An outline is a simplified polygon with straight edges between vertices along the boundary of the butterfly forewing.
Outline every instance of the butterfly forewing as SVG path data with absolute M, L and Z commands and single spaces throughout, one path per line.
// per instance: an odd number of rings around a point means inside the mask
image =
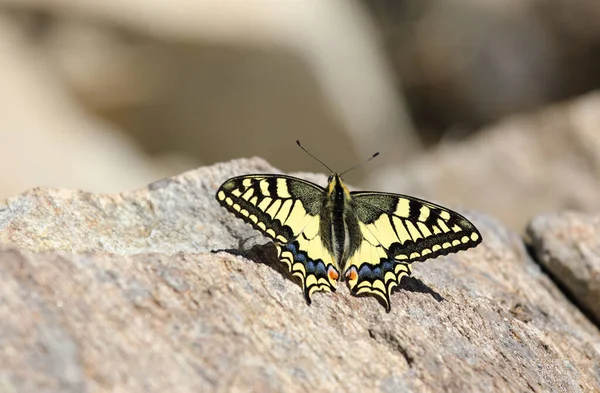
M 330 251 L 323 244 L 331 244 L 330 239 L 323 239 L 324 234 L 321 230 L 321 218 L 319 214 L 325 194 L 324 189 L 315 184 L 296 178 L 280 175 L 247 175 L 231 178 L 218 189 L 216 196 L 219 203 L 232 213 L 275 241 L 279 259 L 287 265 L 291 274 L 300 278 L 306 299 L 310 302 L 310 295 L 316 291 L 334 291 L 339 269 Z
M 410 274 L 410 263 L 420 261 L 473 247 L 481 242 L 481 236 L 475 226 L 461 215 L 443 207 L 417 198 L 396 194 L 369 192 L 353 192 L 351 195 L 353 210 L 357 216 L 362 238 L 356 252 L 350 256 L 346 265 L 346 274 L 351 290 L 356 294 L 371 294 L 382 300 L 389 311 L 390 304 L 389 296 L 393 288 L 398 285 L 402 277 Z

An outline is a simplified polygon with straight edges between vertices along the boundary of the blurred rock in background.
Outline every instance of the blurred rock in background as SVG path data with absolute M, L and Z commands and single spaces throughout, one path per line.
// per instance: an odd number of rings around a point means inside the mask
M 591 211 L 600 211 L 600 93 L 594 93 L 569 102 L 551 106 L 527 115 L 515 115 L 482 130 L 464 142 L 444 142 L 414 160 L 400 170 L 394 165 L 382 169 L 368 179 L 371 188 L 389 191 L 402 190 L 407 193 L 451 205 L 488 212 L 497 217 L 501 217 L 505 224 L 522 232 L 533 216 L 550 211 L 568 209 Z
M 513 113 L 534 110 L 550 102 L 566 99 L 596 89 L 600 84 L 600 4 L 592 0 L 572 1 L 568 0 L 519 2 L 476 2 L 468 0 L 407 0 L 403 1 L 383 0 L 364 0 L 376 17 L 398 80 L 404 84 L 399 89 L 404 92 L 412 116 L 422 138 L 431 143 L 439 141 L 440 137 L 447 134 L 462 136 Z
M 9 14 L 22 22 L 22 31 L 45 57 L 47 67 L 55 72 L 56 78 L 86 111 L 103 119 L 136 140 L 148 155 L 178 154 L 200 163 L 222 161 L 237 157 L 259 155 L 285 170 L 297 169 L 324 170 L 321 166 L 298 149 L 294 140 L 299 139 L 316 154 L 327 155 L 332 166 L 343 168 L 374 152 L 380 147 L 402 139 L 405 157 L 416 149 L 416 138 L 412 132 L 368 14 L 355 2 L 317 3 L 312 5 L 244 0 L 223 3 L 193 2 L 149 3 L 145 1 L 122 3 L 83 1 L 76 4 L 68 2 L 13 2 Z
M 377 150 L 381 157 L 347 177 L 349 182 L 404 193 L 415 193 L 435 200 L 488 211 L 519 230 L 537 212 L 565 208 L 598 209 L 594 145 L 599 104 L 595 95 L 569 101 L 600 86 L 600 3 L 593 1 L 474 2 L 466 0 L 374 0 L 306 3 L 248 0 L 173 2 L 132 0 L 128 1 L 0 0 L 0 69 L 5 81 L 0 93 L 1 198 L 33 187 L 46 185 L 112 192 L 136 187 L 192 167 L 238 157 L 261 156 L 282 170 L 324 171 L 320 165 L 302 153 L 293 143 L 297 139 L 337 171 L 357 163 Z

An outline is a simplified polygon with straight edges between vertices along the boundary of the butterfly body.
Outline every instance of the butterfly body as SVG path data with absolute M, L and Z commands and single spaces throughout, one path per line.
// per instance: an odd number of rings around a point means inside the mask
M 373 192 L 350 192 L 338 174 L 332 174 L 325 188 L 295 177 L 280 175 L 248 175 L 231 178 L 221 185 L 216 194 L 217 201 L 228 210 L 273 240 L 277 249 L 279 259 L 286 264 L 292 275 L 300 278 L 307 303 L 315 291 L 335 291 L 338 280 L 346 280 L 353 294 L 376 296 L 390 311 L 390 294 L 404 276 L 411 274 L 410 263 L 474 247 L 481 242 L 481 236 L 472 223 L 458 213 L 427 201 L 403 195 Z
M 354 212 L 353 203 L 350 192 L 343 183 L 339 175 L 335 174 L 330 177 L 320 216 L 322 234 L 327 231 L 331 231 L 331 236 L 323 236 L 323 238 L 330 238 L 330 245 L 328 249 L 332 254 L 342 272 L 343 271 L 348 257 L 354 253 L 358 247 L 361 239 L 357 218 Z

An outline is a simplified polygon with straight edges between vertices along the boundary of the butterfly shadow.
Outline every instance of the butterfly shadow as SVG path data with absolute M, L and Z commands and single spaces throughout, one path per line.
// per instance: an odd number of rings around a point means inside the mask
M 404 276 L 401 281 L 400 285 L 396 287 L 391 291 L 394 293 L 405 290 L 411 292 L 427 294 L 431 295 L 436 301 L 441 302 L 447 300 L 437 292 L 417 278 L 412 276 Z
M 241 256 L 254 262 L 268 266 L 279 273 L 285 278 L 301 286 L 299 280 L 290 273 L 287 266 L 279 260 L 274 243 L 259 244 L 255 245 L 248 249 L 244 248 L 244 241 L 241 241 L 238 249 L 225 249 L 213 250 L 212 253 L 225 252 L 237 256 Z M 432 296 L 436 301 L 440 302 L 445 301 L 444 297 L 417 278 L 412 276 L 404 276 L 401 281 L 400 285 L 394 288 L 392 293 L 400 292 L 404 290 L 410 292 L 428 294 Z M 364 295 L 357 295 L 361 297 Z
M 240 242 L 240 248 L 236 249 L 224 249 L 212 250 L 211 253 L 225 252 L 237 256 L 241 256 L 252 261 L 252 262 L 265 265 L 271 268 L 282 275 L 285 278 L 299 285 L 301 285 L 297 277 L 292 276 L 286 265 L 279 260 L 275 246 L 273 243 L 259 244 L 253 245 L 250 249 L 245 249 L 243 245 L 244 242 Z

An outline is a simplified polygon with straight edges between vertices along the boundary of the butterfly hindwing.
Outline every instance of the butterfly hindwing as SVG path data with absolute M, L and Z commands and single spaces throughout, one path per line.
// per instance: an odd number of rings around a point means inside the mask
M 216 196 L 218 202 L 232 213 L 275 241 L 279 259 L 287 265 L 291 274 L 300 278 L 306 299 L 310 303 L 310 297 L 314 291 L 335 291 L 339 269 L 331 251 L 323 245 L 332 243 L 330 239 L 321 239 L 329 233 L 322 230 L 320 212 L 325 193 L 322 187 L 300 179 L 282 175 L 246 175 L 229 179 L 218 190 Z
M 390 295 L 394 287 L 398 286 L 402 277 L 411 275 L 410 263 L 402 262 L 396 260 L 388 255 L 383 247 L 378 244 L 373 244 L 368 240 L 363 239 L 356 253 L 350 257 L 347 265 L 346 276 L 351 292 L 356 295 L 372 295 L 379 299 L 384 305 L 387 311 L 390 312 Z
M 349 282 L 350 289 L 356 294 L 370 294 L 380 299 L 389 311 L 390 305 L 389 296 L 393 288 L 398 285 L 402 277 L 410 274 L 410 263 L 423 260 L 474 247 L 481 242 L 481 236 L 475 226 L 461 215 L 443 207 L 420 199 L 403 195 L 372 192 L 352 192 L 351 196 L 354 211 L 358 219 L 361 238 L 360 245 L 347 262 L 345 274 Z
M 289 243 L 281 245 L 276 243 L 279 259 L 285 263 L 292 275 L 299 277 L 301 281 L 306 301 L 310 304 L 312 294 L 317 291 L 333 292 L 336 288 L 337 280 L 339 276 L 337 264 L 329 251 L 324 248 L 319 235 L 309 239 L 305 238 L 301 235 L 303 237 Z

